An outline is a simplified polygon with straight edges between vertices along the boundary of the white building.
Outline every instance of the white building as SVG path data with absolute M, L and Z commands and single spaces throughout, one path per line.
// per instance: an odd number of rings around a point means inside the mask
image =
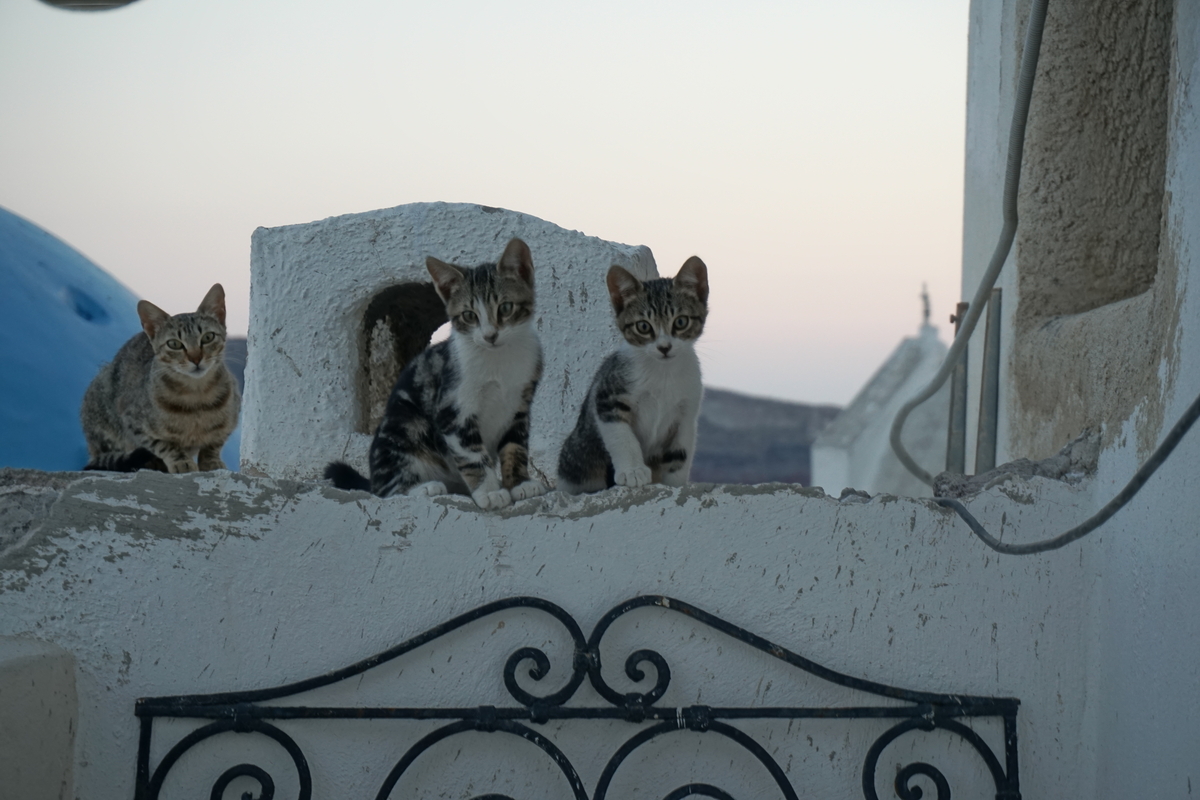
M 892 421 L 904 403 L 929 383 L 945 358 L 947 348 L 938 337 L 938 331 L 926 318 L 917 336 L 905 338 L 841 413 L 815 439 L 812 449 L 812 484 L 835 494 L 848 487 L 874 494 L 884 493 L 914 497 L 930 495 L 929 488 L 905 469 L 890 447 L 889 436 Z M 945 464 L 950 388 L 948 384 L 913 413 L 904 432 L 904 442 L 920 464 Z

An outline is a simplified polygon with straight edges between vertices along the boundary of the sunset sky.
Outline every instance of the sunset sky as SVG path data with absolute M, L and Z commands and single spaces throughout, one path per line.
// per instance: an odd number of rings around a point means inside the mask
M 354 0 L 144 0 L 110 12 L 66 12 L 33 0 L 0 0 L 0 205 L 32 221 L 76 247 L 138 294 L 174 313 L 193 309 L 215 280 L 227 288 L 230 332 L 244 335 L 248 321 L 249 247 L 252 230 L 421 201 L 473 202 L 520 211 L 609 240 L 649 246 L 667 276 L 693 253 L 708 263 L 712 291 L 709 323 L 699 348 L 708 385 L 796 401 L 846 403 L 901 339 L 919 327 L 921 284 L 927 282 L 944 340 L 959 289 L 968 0 L 704 1 L 505 2 Z

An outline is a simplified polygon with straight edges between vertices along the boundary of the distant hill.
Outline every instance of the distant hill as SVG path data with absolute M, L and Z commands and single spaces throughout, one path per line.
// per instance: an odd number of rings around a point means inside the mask
M 699 423 L 698 447 L 691 478 L 695 482 L 751 484 L 770 482 L 811 484 L 810 446 L 818 434 L 841 411 L 839 407 L 827 405 L 811 405 L 752 397 L 731 391 L 708 388 L 705 392 Z M 246 339 L 230 338 L 226 345 L 226 362 L 242 386 L 246 356 Z
M 771 482 L 811 484 L 810 447 L 817 435 L 840 411 L 840 407 L 829 405 L 812 405 L 759 398 L 725 390 L 706 388 L 700 415 L 697 452 L 691 475 L 691 481 L 702 482 L 748 484 Z

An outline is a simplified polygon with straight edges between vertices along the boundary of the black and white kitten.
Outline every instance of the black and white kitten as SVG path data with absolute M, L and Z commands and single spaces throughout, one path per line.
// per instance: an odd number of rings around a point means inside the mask
M 607 283 L 618 326 L 626 342 L 603 361 L 592 382 L 575 427 L 562 446 L 558 466 L 558 488 L 569 493 L 594 492 L 616 485 L 639 486 L 655 482 L 677 487 L 686 484 L 694 457 L 698 414 L 703 390 L 699 361 L 693 345 L 702 332 L 707 314 L 708 283 L 706 266 L 697 256 L 688 259 L 673 279 L 640 280 L 618 265 L 608 272 Z
M 427 348 L 404 367 L 393 390 L 369 451 L 370 480 L 342 462 L 332 462 L 324 473 L 338 488 L 367 490 L 381 497 L 404 493 L 434 495 L 449 493 L 468 493 L 482 509 L 494 509 L 547 491 L 542 482 L 530 479 L 528 471 L 529 410 L 542 370 L 542 352 L 532 321 L 534 306 L 533 263 L 528 245 L 514 237 L 497 263 L 466 269 L 429 257 L 426 264 L 453 327 L 449 339 Z

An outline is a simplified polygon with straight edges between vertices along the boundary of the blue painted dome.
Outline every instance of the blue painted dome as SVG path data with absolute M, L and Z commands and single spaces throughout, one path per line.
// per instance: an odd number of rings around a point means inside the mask
M 79 411 L 85 389 L 98 371 L 130 337 L 142 331 L 135 307 L 139 298 L 72 247 L 28 221 L 0 207 L 0 355 L 0 466 L 33 468 L 50 471 L 78 470 L 89 460 L 79 418 Z M 240 432 L 231 437 L 222 454 L 227 464 L 236 469 Z

